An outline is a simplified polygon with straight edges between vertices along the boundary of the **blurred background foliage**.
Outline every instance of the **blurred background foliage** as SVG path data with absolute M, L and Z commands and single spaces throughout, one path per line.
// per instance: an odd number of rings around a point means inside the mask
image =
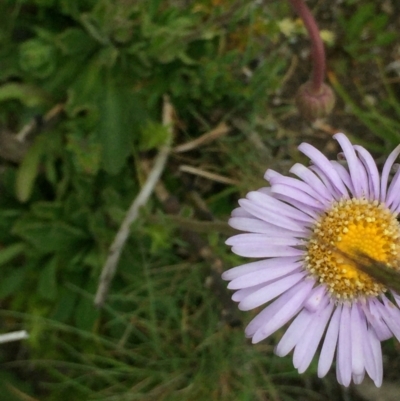
M 305 139 L 335 154 L 330 135 L 336 130 L 347 130 L 357 142 L 369 145 L 378 158 L 400 140 L 398 87 L 398 23 L 396 2 L 386 9 L 371 1 L 309 2 L 320 21 L 328 48 L 329 78 L 341 99 L 334 115 L 326 122 L 312 126 L 303 121 L 294 108 L 293 96 L 299 84 L 307 80 L 309 50 L 304 28 L 283 1 L 177 0 L 1 0 L 0 7 L 0 270 L 1 332 L 26 328 L 31 338 L 26 342 L 0 345 L 0 388 L 3 400 L 274 400 L 356 400 L 358 396 L 337 388 L 333 373 L 322 381 L 315 379 L 315 365 L 301 378 L 293 369 L 290 358 L 277 358 L 272 353 L 274 340 L 250 347 L 243 336 L 243 316 L 227 319 L 223 293 L 209 261 L 179 233 L 183 223 L 202 233 L 201 238 L 225 269 L 241 262 L 224 247 L 225 232 L 219 230 L 241 194 L 263 185 L 262 174 L 268 166 L 284 172 L 300 157 L 295 146 Z M 164 94 L 174 107 L 174 146 L 200 137 L 222 123 L 228 126 L 229 135 L 185 153 L 172 153 L 162 183 L 180 201 L 179 220 L 167 218 L 162 200 L 152 197 L 131 229 L 107 303 L 101 311 L 92 306 L 98 280 L 110 246 L 126 212 L 147 177 L 142 161 L 150 161 L 169 136 L 161 117 Z M 219 176 L 209 179 L 183 173 L 182 164 Z

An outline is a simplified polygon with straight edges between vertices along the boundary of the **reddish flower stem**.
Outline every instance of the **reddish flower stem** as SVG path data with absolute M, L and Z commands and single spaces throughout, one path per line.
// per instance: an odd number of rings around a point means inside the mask
M 311 79 L 312 83 L 312 89 L 315 93 L 319 93 L 320 90 L 325 78 L 326 60 L 324 47 L 317 24 L 310 10 L 303 0 L 289 0 L 296 12 L 303 21 L 309 35 L 312 44 L 311 53 L 313 63 L 313 67 Z

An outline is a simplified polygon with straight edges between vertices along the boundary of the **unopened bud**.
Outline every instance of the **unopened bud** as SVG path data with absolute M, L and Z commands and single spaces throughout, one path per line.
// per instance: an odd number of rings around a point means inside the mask
M 315 90 L 311 81 L 308 81 L 300 86 L 296 95 L 296 105 L 301 115 L 305 118 L 310 121 L 325 117 L 331 113 L 335 103 L 335 94 L 329 85 L 323 83 L 318 91 Z

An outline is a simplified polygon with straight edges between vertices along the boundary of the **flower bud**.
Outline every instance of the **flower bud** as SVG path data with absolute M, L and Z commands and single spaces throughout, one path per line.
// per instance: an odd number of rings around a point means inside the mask
M 300 86 L 297 92 L 295 100 L 298 109 L 301 115 L 308 120 L 311 121 L 324 117 L 330 114 L 335 104 L 335 94 L 329 85 L 323 83 L 318 91 L 315 90 L 311 81 L 308 81 Z

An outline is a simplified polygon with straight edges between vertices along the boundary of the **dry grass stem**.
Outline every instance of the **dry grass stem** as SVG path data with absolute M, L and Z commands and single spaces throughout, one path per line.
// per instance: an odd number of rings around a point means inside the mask
M 38 129 L 40 129 L 37 119 L 33 119 L 23 127 L 16 135 L 16 139 L 20 142 L 24 142 Z M 44 128 L 51 123 L 63 112 L 64 108 L 64 104 L 61 103 L 54 106 L 43 118 L 42 124 Z
M 194 167 L 186 165 L 182 165 L 179 167 L 179 171 L 195 175 L 217 182 L 229 185 L 239 185 L 239 182 L 233 179 L 217 174 L 213 173 Z
M 144 205 L 152 194 L 157 183 L 165 167 L 169 155 L 171 151 L 171 147 L 169 143 L 163 146 L 159 152 L 155 160 L 154 165 L 144 185 L 138 195 L 132 203 L 124 219 L 110 248 L 107 259 L 100 276 L 99 285 L 96 294 L 94 303 L 96 307 L 102 307 L 107 296 L 111 282 L 115 274 L 120 256 L 126 242 L 129 236 L 131 224 L 138 218 L 140 207 Z M 163 125 L 167 126 L 171 131 L 170 137 L 172 138 L 172 125 L 174 110 L 167 96 L 164 96 L 163 112 L 162 117 Z
M 6 343 L 10 342 L 23 340 L 29 338 L 29 334 L 24 330 L 20 330 L 22 331 L 17 331 L 4 334 L 0 335 L 0 344 Z
M 225 135 L 230 132 L 231 128 L 224 122 L 222 122 L 216 127 L 210 131 L 195 139 L 191 141 L 181 145 L 177 146 L 173 149 L 174 153 L 181 153 L 186 152 L 207 144 Z

